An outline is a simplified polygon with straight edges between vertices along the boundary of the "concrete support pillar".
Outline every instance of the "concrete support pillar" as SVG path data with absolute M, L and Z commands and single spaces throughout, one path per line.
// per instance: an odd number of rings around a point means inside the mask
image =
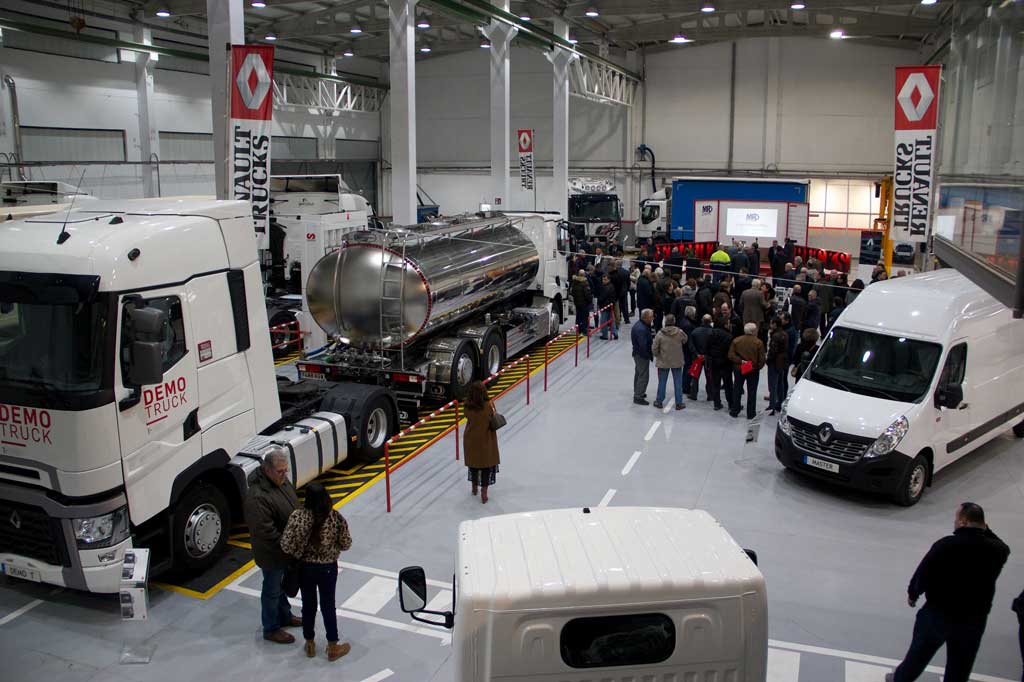
M 996 54 L 996 60 L 992 135 L 994 139 L 991 147 L 992 157 L 984 171 L 993 174 L 1015 174 L 1015 161 L 1012 154 L 1019 79 L 1018 67 L 1021 57 L 1021 46 L 1022 42 L 1019 27 L 1008 22 L 1000 26 Z
M 558 205 L 558 209 L 568 216 L 569 154 L 569 69 L 572 61 L 579 57 L 573 52 L 562 48 L 554 48 L 547 56 L 553 67 L 553 125 L 552 129 L 553 173 L 552 181 L 555 193 L 562 198 Z M 568 24 L 556 18 L 554 24 L 554 33 L 563 38 L 568 38 Z
M 767 50 L 765 72 L 764 106 L 762 164 L 762 170 L 777 170 L 780 161 L 781 143 L 782 79 L 781 46 L 779 38 L 769 38 L 767 42 Z M 730 125 L 735 126 L 737 121 L 733 120 Z
M 135 53 L 135 74 L 139 131 L 139 148 L 140 160 L 145 164 L 155 157 L 159 159 L 160 152 L 158 130 L 153 112 L 155 58 L 151 53 Z M 155 165 L 142 165 L 143 193 L 145 197 L 153 197 L 158 195 L 157 169 Z M 135 42 L 152 45 L 152 30 L 140 24 L 133 27 L 133 38 Z
M 490 40 L 490 152 L 492 196 L 487 199 L 496 206 L 507 207 L 509 200 L 510 183 L 511 145 L 512 140 L 510 118 L 510 59 L 511 41 L 518 32 L 518 28 L 492 20 L 488 26 L 482 27 L 481 32 Z M 501 9 L 509 11 L 509 0 L 498 0 L 492 4 Z
M 622 198 L 624 205 L 624 220 L 638 220 L 639 201 L 648 195 L 649 189 L 638 182 L 643 175 L 637 172 L 636 149 L 641 141 L 640 125 L 643 114 L 643 93 L 638 89 L 644 86 L 640 83 L 632 106 L 625 108 L 625 127 L 623 157 L 623 164 L 625 169 Z M 638 74 L 643 70 L 638 49 L 626 52 L 626 68 Z
M 415 59 L 415 0 L 389 0 L 390 46 L 390 120 L 392 183 L 391 189 L 393 222 L 398 225 L 416 224 L 417 202 Z
M 229 161 L 230 157 L 229 146 L 230 107 L 228 83 L 230 77 L 229 70 L 230 48 L 231 44 L 245 44 L 243 7 L 242 0 L 207 0 L 207 13 L 212 115 L 212 126 L 214 150 L 216 195 L 218 199 L 230 199 Z

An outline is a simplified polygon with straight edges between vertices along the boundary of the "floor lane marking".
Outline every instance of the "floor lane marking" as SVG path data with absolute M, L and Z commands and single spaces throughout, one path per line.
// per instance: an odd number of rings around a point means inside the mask
M 844 662 L 844 678 L 845 682 L 877 682 L 884 679 L 886 673 L 892 672 L 892 668 L 888 666 L 884 666 L 872 665 L 848 660 Z
M 379 682 L 393 676 L 394 672 L 390 668 L 385 668 L 385 669 L 369 677 L 361 681 L 363 682 Z
M 655 421 L 652 425 L 647 433 L 644 438 L 645 441 L 650 441 L 654 436 L 661 424 L 661 421 Z
M 379 576 L 373 576 L 366 582 L 339 607 L 342 609 L 351 610 L 374 615 L 378 614 L 396 594 L 397 583 L 387 578 Z
M 44 601 L 40 599 L 36 599 L 17 609 L 1 619 L 0 620 L 0 626 L 6 625 L 22 615 L 41 605 Z
M 624 476 L 628 475 L 637 461 L 641 455 L 641 451 L 635 451 L 622 470 L 620 475 Z
M 663 412 L 664 414 L 668 414 L 673 408 L 675 403 L 674 398 L 670 398 L 664 405 Z
M 604 496 L 600 502 L 598 506 L 600 507 L 604 507 L 608 506 L 612 499 L 615 495 L 617 491 L 616 489 L 609 489 Z
M 769 648 L 767 663 L 767 682 L 798 682 L 799 677 L 801 653 L 796 652 Z
M 375 575 L 389 578 L 395 581 L 395 590 L 397 586 L 398 573 L 343 561 L 339 561 L 337 565 L 341 568 L 358 571 Z M 429 585 L 442 588 L 451 588 L 451 581 L 445 582 L 428 578 L 425 582 Z

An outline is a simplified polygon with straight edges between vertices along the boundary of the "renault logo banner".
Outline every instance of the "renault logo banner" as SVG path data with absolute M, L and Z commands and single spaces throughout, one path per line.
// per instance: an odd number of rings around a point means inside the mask
M 895 92 L 895 156 L 892 239 L 896 241 L 925 242 L 929 232 L 937 137 L 936 133 L 941 66 L 896 67 Z
M 260 248 L 268 247 L 270 192 L 269 180 L 271 155 L 271 131 L 273 108 L 273 66 L 274 48 L 269 46 L 234 45 L 232 49 L 230 156 L 233 198 L 251 202 L 253 218 Z

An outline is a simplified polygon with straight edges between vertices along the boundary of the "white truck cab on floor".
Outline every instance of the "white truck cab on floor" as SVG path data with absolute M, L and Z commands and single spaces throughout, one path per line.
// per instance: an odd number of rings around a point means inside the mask
M 917 503 L 935 473 L 1011 427 L 1017 436 L 1024 436 L 1024 402 L 1019 393 L 1024 381 L 1024 322 L 1012 319 L 1012 312 L 955 270 L 942 270 L 872 284 L 843 312 L 779 414 L 775 442 L 776 456 L 784 466 L 835 483 L 890 495 L 902 505 Z
M 406 567 L 398 577 L 401 608 L 418 620 L 440 624 L 422 614 L 440 616 L 453 631 L 457 682 L 557 680 L 561 682 L 691 679 L 765 682 L 767 654 L 767 604 L 764 578 L 748 553 L 706 512 L 686 509 L 609 507 L 590 509 L 567 509 L 510 514 L 463 522 L 460 526 L 453 613 L 426 612 L 426 580 L 421 567 Z

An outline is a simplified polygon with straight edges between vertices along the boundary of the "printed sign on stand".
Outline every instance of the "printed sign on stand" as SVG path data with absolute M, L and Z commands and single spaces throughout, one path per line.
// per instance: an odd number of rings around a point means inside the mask
M 523 190 L 533 191 L 535 183 L 534 170 L 534 131 L 531 129 L 518 129 L 517 134 L 521 186 Z
M 270 46 L 233 45 L 231 49 L 231 96 L 230 108 L 231 128 L 229 132 L 230 156 L 230 172 L 234 198 L 251 202 L 252 212 L 259 248 L 269 248 L 271 133 L 273 105 L 273 70 L 274 48 Z
M 917 243 L 926 241 L 929 230 L 936 158 L 937 126 L 941 65 L 929 66 L 897 67 L 895 83 L 895 163 L 894 174 L 892 240 Z

